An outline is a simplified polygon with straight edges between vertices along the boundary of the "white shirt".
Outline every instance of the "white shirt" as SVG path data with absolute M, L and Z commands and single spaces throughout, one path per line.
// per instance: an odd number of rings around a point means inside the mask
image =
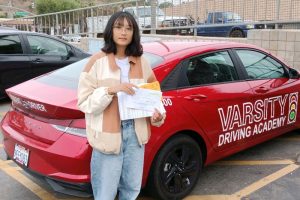
M 120 68 L 121 74 L 121 83 L 129 83 L 129 73 L 130 65 L 128 59 L 128 57 L 127 57 L 123 59 L 121 59 L 115 58 L 116 63 L 119 68 Z

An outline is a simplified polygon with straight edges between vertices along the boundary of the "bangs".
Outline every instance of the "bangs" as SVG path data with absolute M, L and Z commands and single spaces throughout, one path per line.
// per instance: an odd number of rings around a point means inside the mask
M 115 21 L 114 25 L 120 26 L 124 26 L 124 20 L 125 18 L 127 22 L 130 27 L 133 27 L 133 23 L 129 17 L 125 15 L 122 15 L 118 17 Z

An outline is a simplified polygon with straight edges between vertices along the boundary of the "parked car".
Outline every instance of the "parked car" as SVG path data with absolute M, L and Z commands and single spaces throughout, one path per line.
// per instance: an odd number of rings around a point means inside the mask
M 165 41 L 143 43 L 144 54 L 151 64 L 163 91 L 163 103 L 167 112 L 166 122 L 160 128 L 152 127 L 152 134 L 149 142 L 146 146 L 143 181 L 142 186 L 151 191 L 150 194 L 159 199 L 180 199 L 189 194 L 196 184 L 202 167 L 210 164 L 215 161 L 300 127 L 299 103 L 300 81 L 298 72 L 285 64 L 267 51 L 249 44 L 216 42 L 166 42 Z M 77 87 L 79 76 L 88 59 L 84 59 L 78 62 L 13 87 L 7 90 L 8 94 L 12 101 L 11 109 L 5 115 L 1 123 L 4 148 L 9 157 L 25 170 L 43 176 L 52 185 L 59 185 L 65 188 L 73 188 L 91 192 L 90 183 L 90 166 L 91 149 L 86 138 L 84 113 L 80 112 L 77 107 Z
M 249 22 L 245 22 L 237 13 L 229 12 L 224 12 L 220 11 L 218 12 L 209 12 L 206 19 L 204 24 L 200 24 L 198 28 L 197 29 L 197 35 L 200 36 L 205 36 L 224 37 L 246 37 L 247 35 L 248 30 L 255 28 L 254 24 Z
M 0 99 L 6 97 L 5 89 L 40 75 L 62 67 L 82 59 L 91 55 L 73 46 L 62 40 L 45 34 L 13 30 L 5 30 L 0 29 Z
M 194 22 L 190 17 L 182 16 L 170 16 L 166 15 L 162 9 L 155 7 L 154 11 L 157 17 L 154 17 L 157 28 L 170 26 L 175 27 L 192 25 Z M 147 30 L 143 30 L 143 33 L 149 34 L 151 26 L 151 6 L 135 6 L 131 7 L 126 7 L 122 10 L 132 14 L 137 21 L 138 24 L 141 29 L 149 29 Z M 103 37 L 103 33 L 107 23 L 111 15 L 98 15 L 100 16 L 88 17 L 86 18 L 87 28 L 87 32 L 96 32 L 98 37 Z M 164 30 L 160 30 L 156 33 L 163 34 L 187 34 L 187 28 L 183 29 L 179 28 L 174 31 Z

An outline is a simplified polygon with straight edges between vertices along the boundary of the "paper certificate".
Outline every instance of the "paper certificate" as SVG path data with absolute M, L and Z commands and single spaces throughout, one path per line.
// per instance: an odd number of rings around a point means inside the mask
M 148 89 L 139 88 L 135 90 L 135 94 L 133 95 L 129 95 L 123 92 L 120 92 L 117 94 L 118 96 L 119 111 L 121 120 L 131 119 L 144 117 L 148 117 L 152 116 L 154 111 L 156 107 L 159 111 L 164 114 L 165 110 L 161 100 L 162 98 L 162 92 L 160 91 Z

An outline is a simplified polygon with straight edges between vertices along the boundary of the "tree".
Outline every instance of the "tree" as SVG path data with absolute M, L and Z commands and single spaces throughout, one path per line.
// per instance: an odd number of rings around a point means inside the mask
M 80 7 L 80 4 L 78 0 L 36 0 L 36 4 L 35 4 L 38 15 L 39 14 L 51 13 L 56 12 L 68 10 L 75 9 Z
M 159 4 L 159 8 L 163 9 L 164 8 L 171 7 L 174 5 L 170 2 L 164 2 Z

